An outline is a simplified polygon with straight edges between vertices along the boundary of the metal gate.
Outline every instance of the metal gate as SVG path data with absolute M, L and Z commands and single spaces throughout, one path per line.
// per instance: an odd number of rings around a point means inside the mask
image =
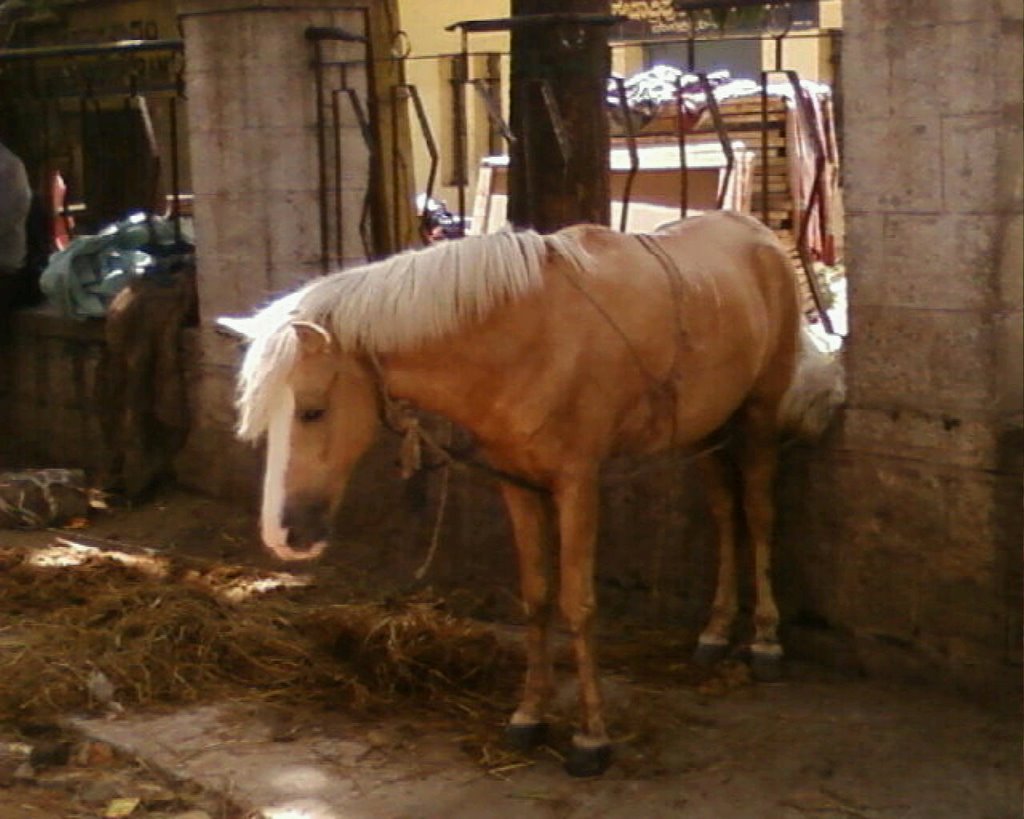
M 135 210 L 167 215 L 178 225 L 188 211 L 189 167 L 183 110 L 185 94 L 182 78 L 182 44 L 181 40 L 129 40 L 110 44 L 8 49 L 0 51 L 0 137 L 24 162 L 34 189 L 43 200 L 55 224 L 53 234 L 57 241 L 74 225 L 81 232 L 93 232 Z
M 609 109 L 617 113 L 611 157 L 619 180 L 615 226 L 626 230 L 633 208 L 638 207 L 636 182 L 644 153 L 654 141 L 674 149 L 678 171 L 674 204 L 678 216 L 690 213 L 696 203 L 701 207 L 737 206 L 733 191 L 743 170 L 752 181 L 743 206 L 774 229 L 790 247 L 803 272 L 807 302 L 830 330 L 820 259 L 830 254 L 829 239 L 820 232 L 829 215 L 827 186 L 835 184 L 839 170 L 837 117 L 840 99 L 828 109 L 827 138 L 799 72 L 786 66 L 786 44 L 810 37 L 837 39 L 837 32 L 794 31 L 787 5 L 777 8 L 767 29 L 731 32 L 725 23 L 711 34 L 695 22 L 699 14 L 741 4 L 708 0 L 683 4 L 693 23 L 685 34 L 658 43 L 679 43 L 687 55 L 683 68 L 703 96 L 705 111 L 698 123 L 688 107 L 693 95 L 680 83 L 675 90 L 675 109 L 654 128 L 632 115 L 623 78 L 608 77 Z M 454 191 L 452 209 L 462 218 L 485 215 L 469 228 L 476 233 L 489 229 L 487 213 L 479 208 L 492 178 L 506 172 L 499 160 L 489 165 L 484 157 L 501 152 L 516 137 L 503 117 L 502 95 L 508 84 L 501 67 L 508 54 L 471 49 L 473 33 L 510 27 L 509 19 L 461 22 L 449 27 L 461 33 L 461 49 L 456 53 L 413 56 L 401 31 L 389 55 L 333 64 L 322 61 L 313 35 L 318 86 L 321 90 L 321 236 L 335 236 L 335 247 L 324 246 L 325 270 L 328 257 L 344 259 L 352 250 L 343 246 L 343 221 L 358 219 L 362 255 L 374 258 L 373 219 L 386 219 L 401 248 L 424 243 L 424 234 L 407 228 L 417 192 L 429 198 L 442 183 Z M 756 93 L 741 103 L 718 104 L 711 72 L 698 64 L 698 45 L 712 37 L 769 44 L 775 58 L 771 69 L 759 71 Z M 387 189 L 371 177 L 368 197 L 358 214 L 346 212 L 340 200 L 327 195 L 331 174 L 338 174 L 344 157 L 329 155 L 344 112 L 355 119 L 375 160 L 389 168 L 394 184 Z M 351 79 L 385 62 L 399 79 L 387 88 L 384 109 L 392 124 L 388 144 L 374 144 L 370 138 L 373 111 Z M 701 204 L 692 184 L 688 158 L 703 148 L 720 156 L 721 171 L 712 203 Z M 795 196 L 786 163 L 792 161 L 789 129 L 801 132 L 810 154 L 806 195 Z M 434 77 L 447 77 L 446 103 L 430 110 L 424 101 L 424 89 L 407 80 L 411 67 L 429 63 Z M 550 147 L 571 162 L 572 136 L 566 133 L 552 93 L 544 99 L 557 143 Z M 414 179 L 411 157 L 417 151 L 425 158 L 419 179 Z M 552 25 L 566 25 L 565 15 L 553 15 Z M 403 144 L 401 122 L 407 123 L 408 142 Z M 374 200 L 383 205 L 375 212 L 370 205 Z M 415 214 L 422 221 L 427 212 Z

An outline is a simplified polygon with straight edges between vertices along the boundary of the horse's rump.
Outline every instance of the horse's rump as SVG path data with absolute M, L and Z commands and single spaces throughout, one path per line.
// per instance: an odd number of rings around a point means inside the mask
M 800 319 L 795 278 L 791 263 L 772 233 L 754 220 L 742 215 L 722 212 L 684 221 L 649 235 L 630 235 L 595 226 L 577 226 L 563 231 L 584 249 L 593 263 L 586 271 L 565 260 L 553 261 L 544 293 L 528 309 L 559 311 L 535 331 L 550 333 L 547 344 L 556 356 L 567 347 L 576 356 L 575 367 L 586 374 L 592 399 L 620 404 L 616 451 L 648 451 L 672 444 L 693 444 L 713 432 L 754 392 L 777 402 L 788 387 L 794 372 Z

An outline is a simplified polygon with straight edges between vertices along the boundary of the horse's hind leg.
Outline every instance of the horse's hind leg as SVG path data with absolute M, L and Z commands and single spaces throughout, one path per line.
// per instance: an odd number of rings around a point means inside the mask
M 771 544 L 774 521 L 772 487 L 777 461 L 777 402 L 752 402 L 747 409 L 744 420 L 745 439 L 741 459 L 744 511 L 752 550 L 755 579 L 754 638 L 751 646 L 752 668 L 755 678 L 764 681 L 775 681 L 781 674 L 782 648 L 778 638 L 779 614 L 772 589 L 771 574 Z
M 549 644 L 550 621 L 553 611 L 553 590 L 551 576 L 551 544 L 550 517 L 546 499 L 535 492 L 508 484 L 501 485 L 513 528 L 519 563 L 521 594 L 526 616 L 526 649 L 527 669 L 522 699 L 506 730 L 506 742 L 520 750 L 526 750 L 544 741 L 547 729 L 546 716 L 553 689 L 553 675 Z
M 694 661 L 701 665 L 709 665 L 723 658 L 727 652 L 738 607 L 738 594 L 736 572 L 736 561 L 735 502 L 727 471 L 727 464 L 719 453 L 713 453 L 699 459 L 698 466 L 704 479 L 709 508 L 716 525 L 719 557 L 715 595 L 709 620 L 701 634 L 694 655 Z
M 573 738 L 573 745 L 566 763 L 566 771 L 574 776 L 595 776 L 605 772 L 611 760 L 611 748 L 605 727 L 594 645 L 593 630 L 597 608 L 594 584 L 595 558 L 599 495 L 596 474 L 587 473 L 573 476 L 560 482 L 555 491 L 558 514 L 560 542 L 560 606 L 571 634 L 577 670 L 581 711 L 581 727 Z

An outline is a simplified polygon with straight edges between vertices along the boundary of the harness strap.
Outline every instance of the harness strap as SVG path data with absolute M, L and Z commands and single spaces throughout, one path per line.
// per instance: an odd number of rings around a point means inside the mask
M 423 468 L 423 449 L 427 450 L 446 466 L 461 467 L 483 473 L 502 482 L 542 494 L 550 494 L 549 488 L 519 475 L 502 470 L 467 456 L 467 452 L 439 443 L 422 425 L 412 402 L 392 397 L 386 387 L 383 370 L 377 355 L 368 350 L 366 356 L 373 370 L 381 408 L 381 418 L 385 427 L 402 438 L 401 453 L 401 474 L 404 479 Z M 610 315 L 601 306 L 580 280 L 566 272 L 566 278 L 599 312 L 622 338 L 640 370 L 651 383 L 652 393 L 663 393 L 673 406 L 670 443 L 676 440 L 678 419 L 675 409 L 679 399 L 677 387 L 672 381 L 672 373 L 675 369 L 675 360 L 668 376 L 662 380 L 649 370 L 626 334 Z M 678 322 L 682 298 L 680 288 L 682 276 L 677 266 L 654 236 L 643 234 L 633 234 L 639 243 L 656 259 L 666 276 Z M 728 438 L 714 442 L 687 458 L 688 462 L 721 449 L 728 443 Z M 680 324 L 677 328 L 676 358 L 686 340 L 686 333 Z M 630 478 L 647 471 L 641 468 L 624 477 Z
M 672 405 L 672 426 L 670 441 L 675 442 L 678 432 L 678 408 L 679 398 L 678 389 L 673 380 L 673 376 L 677 369 L 679 356 L 686 342 L 686 334 L 680 323 L 681 306 L 683 297 L 681 291 L 682 275 L 674 261 L 654 237 L 647 234 L 636 234 L 635 238 L 657 261 L 665 274 L 669 290 L 671 294 L 676 326 L 676 343 L 672 362 L 667 376 L 655 387 L 656 391 L 664 393 Z
M 466 452 L 441 444 L 423 426 L 413 404 L 407 400 L 394 398 L 387 389 L 381 364 L 375 352 L 367 352 L 366 356 L 375 374 L 375 380 L 381 407 L 381 420 L 387 429 L 402 438 L 400 453 L 402 478 L 406 479 L 423 467 L 423 453 L 425 449 L 440 460 L 445 466 L 466 468 L 479 472 L 506 483 L 542 494 L 549 494 L 549 488 L 514 473 L 508 472 L 467 456 Z

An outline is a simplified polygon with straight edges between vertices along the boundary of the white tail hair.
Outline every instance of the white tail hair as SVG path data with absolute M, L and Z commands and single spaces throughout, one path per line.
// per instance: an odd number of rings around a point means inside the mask
M 839 406 L 845 401 L 845 380 L 841 357 L 841 350 L 829 350 L 827 345 L 805 321 L 801 329 L 797 366 L 792 383 L 784 396 L 779 409 L 780 422 L 784 431 L 807 440 L 815 440 L 824 433 Z

